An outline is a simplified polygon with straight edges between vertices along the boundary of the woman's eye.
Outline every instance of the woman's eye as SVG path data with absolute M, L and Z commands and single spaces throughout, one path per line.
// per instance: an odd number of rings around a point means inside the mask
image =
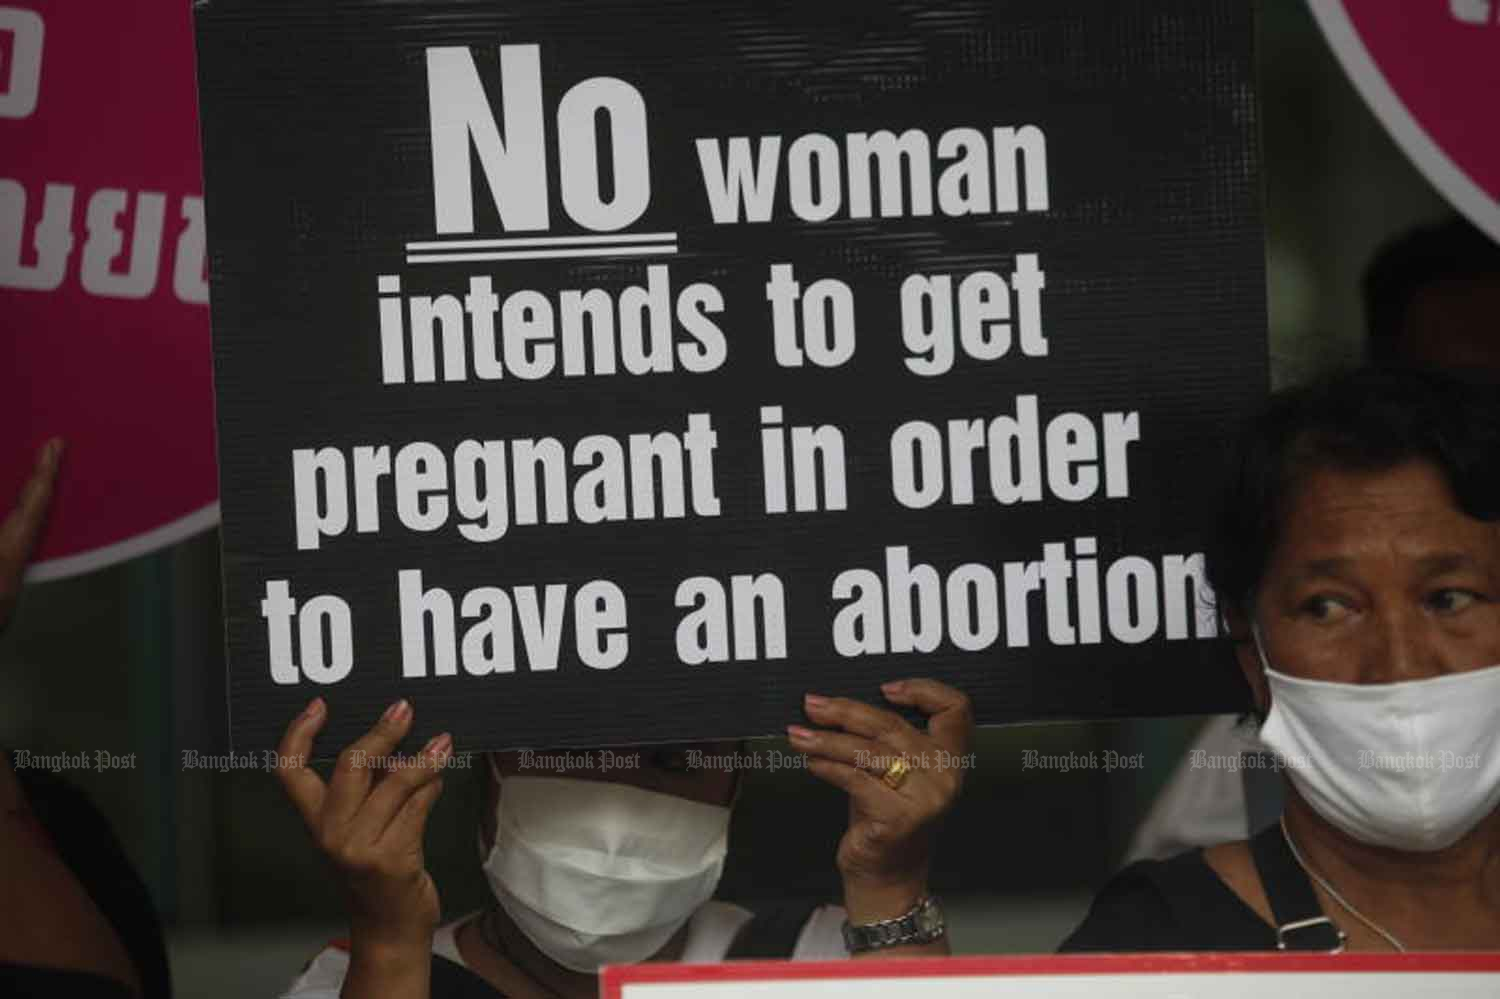
M 1453 613 L 1466 609 L 1480 599 L 1479 595 L 1467 590 L 1457 589 L 1441 589 L 1429 595 L 1427 602 L 1432 609 L 1441 613 Z
M 1309 599 L 1302 604 L 1300 609 L 1302 613 L 1316 620 L 1324 621 L 1333 619 L 1346 610 L 1347 606 L 1342 600 L 1336 597 L 1327 595 L 1319 595 Z

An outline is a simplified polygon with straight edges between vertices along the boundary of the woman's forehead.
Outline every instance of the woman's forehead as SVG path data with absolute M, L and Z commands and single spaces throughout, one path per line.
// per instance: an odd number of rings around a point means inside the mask
M 730 739 L 534 750 L 526 749 L 495 751 L 490 755 L 502 769 L 531 769 L 557 772 L 635 769 L 646 767 L 670 770 L 732 770 L 744 740 Z
M 512 754 L 526 752 L 537 754 L 567 753 L 592 754 L 608 752 L 617 754 L 634 753 L 650 754 L 664 752 L 677 752 L 700 751 L 705 753 L 732 750 L 740 745 L 743 740 L 735 739 L 723 739 L 618 745 L 602 745 L 575 747 L 562 747 L 544 750 L 508 750 L 495 752 Z
M 587 749 L 513 750 L 492 755 L 497 775 L 529 774 L 535 776 L 556 776 L 611 783 L 628 784 L 710 804 L 727 805 L 732 800 L 738 771 L 744 766 L 739 740 L 716 740 Z M 492 793 L 497 784 L 490 782 Z
M 1364 471 L 1324 468 L 1306 471 L 1285 510 L 1271 572 L 1328 573 L 1355 569 L 1360 562 L 1375 559 L 1438 571 L 1451 569 L 1464 560 L 1484 567 L 1500 556 L 1500 524 L 1478 520 L 1462 512 L 1441 472 L 1429 462 L 1413 461 L 1389 469 Z

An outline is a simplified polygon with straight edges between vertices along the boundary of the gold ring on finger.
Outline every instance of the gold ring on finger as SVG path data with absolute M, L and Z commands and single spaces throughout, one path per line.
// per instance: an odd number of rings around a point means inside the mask
M 910 763 L 904 755 L 894 759 L 890 765 L 881 776 L 881 780 L 889 787 L 894 790 L 898 789 L 903 785 L 910 773 Z

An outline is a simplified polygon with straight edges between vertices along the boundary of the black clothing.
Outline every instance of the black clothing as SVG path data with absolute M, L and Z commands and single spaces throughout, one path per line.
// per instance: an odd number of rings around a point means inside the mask
M 107 999 L 135 999 L 134 994 L 124 983 L 108 977 L 84 972 L 0 962 L 0 994 L 10 999 Z
M 432 999 L 493 999 L 506 996 L 474 971 L 443 956 L 434 954 L 431 963 L 429 993 Z
M 1278 933 L 1237 896 L 1205 862 L 1201 848 L 1161 861 L 1140 861 L 1125 868 L 1099 893 L 1083 923 L 1061 944 L 1060 952 L 1213 951 L 1261 951 L 1278 949 Z M 1274 914 L 1282 925 L 1303 920 L 1315 920 L 1317 925 L 1286 934 L 1286 949 L 1334 950 L 1339 942 L 1331 924 L 1324 922 L 1309 880 L 1289 854 L 1279 824 L 1273 824 L 1251 839 L 1251 849 Z
M 725 960 L 772 960 L 789 959 L 792 955 L 802 931 L 820 904 L 801 899 L 758 905 L 751 920 L 739 931 L 725 956 Z
M 47 835 L 63 863 L 71 871 L 113 929 L 135 965 L 145 999 L 164 999 L 171 994 L 169 969 L 162 927 L 149 893 L 120 846 L 106 818 L 80 790 L 55 773 L 31 768 L 16 769 L 16 775 L 30 810 Z M 59 978 L 51 996 L 108 996 L 104 991 L 85 992 L 86 981 L 76 989 Z M 19 973 L 7 967 L 0 971 L 0 991 L 12 995 L 12 976 Z M 59 976 L 79 973 L 56 971 Z M 23 988 L 18 995 L 29 995 Z M 32 969 L 39 973 L 48 969 Z

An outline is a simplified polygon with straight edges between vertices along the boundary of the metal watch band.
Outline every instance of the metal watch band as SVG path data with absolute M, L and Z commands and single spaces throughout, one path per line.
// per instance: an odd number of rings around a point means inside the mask
M 858 953 L 879 949 L 912 944 L 925 944 L 939 939 L 946 934 L 946 922 L 935 897 L 927 896 L 918 901 L 910 910 L 898 917 L 870 923 L 853 924 L 846 920 L 842 928 L 844 942 L 850 953 Z

